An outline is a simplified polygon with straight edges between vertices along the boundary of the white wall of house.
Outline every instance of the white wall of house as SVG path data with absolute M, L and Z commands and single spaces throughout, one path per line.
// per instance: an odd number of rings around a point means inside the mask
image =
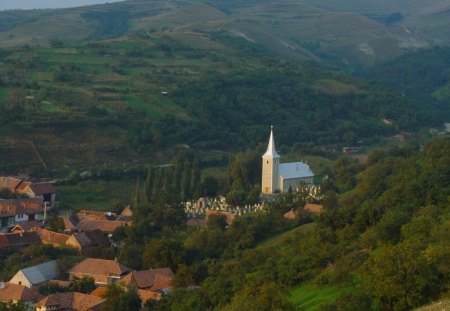
M 29 216 L 26 214 L 18 214 L 16 215 L 15 216 L 15 222 L 18 223 L 22 222 L 27 221 L 29 220 Z
M 18 284 L 26 287 L 31 288 L 32 286 L 31 282 L 29 281 L 23 273 L 22 271 L 18 271 L 9 282 L 14 284 Z

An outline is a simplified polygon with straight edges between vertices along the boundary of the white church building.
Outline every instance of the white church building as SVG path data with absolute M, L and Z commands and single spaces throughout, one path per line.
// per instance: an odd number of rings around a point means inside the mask
M 314 175 L 307 163 L 302 162 L 280 163 L 280 157 L 275 148 L 273 132 L 273 127 L 272 125 L 267 150 L 262 157 L 262 194 L 267 195 L 271 195 L 278 192 L 287 192 L 290 187 L 293 191 L 301 184 L 312 184 L 313 182 Z

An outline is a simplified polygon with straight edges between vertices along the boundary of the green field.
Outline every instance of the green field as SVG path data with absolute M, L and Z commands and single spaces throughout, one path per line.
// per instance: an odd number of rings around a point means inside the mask
M 295 237 L 299 234 L 305 234 L 309 233 L 313 231 L 315 227 L 315 223 L 309 223 L 293 229 L 276 236 L 273 237 L 260 243 L 257 247 L 258 248 L 264 248 L 275 247 L 282 244 L 282 243 L 287 241 L 290 239 L 295 239 Z
M 104 211 L 109 211 L 109 203 L 113 200 L 120 200 L 125 206 L 131 203 L 131 195 L 135 188 L 136 180 L 124 179 L 119 181 L 83 181 L 76 185 L 61 185 L 56 187 L 57 199 L 61 208 L 68 209 L 80 210 L 84 209 Z
M 290 291 L 289 300 L 294 304 L 301 310 L 308 311 L 317 311 L 321 310 L 324 305 L 332 303 L 341 295 L 343 290 L 335 286 L 330 286 L 319 288 L 311 284 L 303 284 L 295 288 Z

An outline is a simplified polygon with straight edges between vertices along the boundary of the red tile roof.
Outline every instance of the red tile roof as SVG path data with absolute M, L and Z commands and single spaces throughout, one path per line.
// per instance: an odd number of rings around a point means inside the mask
M 129 225 L 128 224 L 128 222 L 124 221 L 99 220 L 97 220 L 83 219 L 80 222 L 77 226 L 77 229 L 81 231 L 85 231 L 100 230 L 100 231 L 109 233 L 113 232 L 116 228 Z
M 18 214 L 28 214 L 26 215 L 41 213 L 44 211 L 44 204 L 42 200 L 36 199 L 13 199 L 9 200 L 0 200 L 0 215 L 4 217 L 7 216 L 14 216 Z
M 60 233 L 49 230 L 48 229 L 36 228 L 36 231 L 40 238 L 42 242 L 48 244 L 61 245 L 65 245 L 70 236 L 65 234 Z
M 115 276 L 119 277 L 131 271 L 128 267 L 113 260 L 98 259 L 92 258 L 87 258 L 81 262 L 70 269 L 67 273 L 76 274 L 92 275 Z
M 293 220 L 297 218 L 297 214 L 292 208 L 291 210 L 287 212 L 282 216 L 286 219 Z
M 58 310 L 77 310 L 82 311 L 93 310 L 97 310 L 99 307 L 105 300 L 99 297 L 91 295 L 74 292 L 68 292 L 66 293 L 59 293 L 48 296 L 34 305 L 37 307 L 41 307 L 54 308 Z
M 304 207 L 304 209 L 312 213 L 320 213 L 323 208 L 323 206 L 318 204 L 307 203 Z
M 89 294 L 97 297 L 101 297 L 102 298 L 104 296 L 108 289 L 107 287 L 98 287 L 94 290 Z
M 138 294 L 142 302 L 146 302 L 149 300 L 159 300 L 161 297 L 161 293 L 154 292 L 154 291 L 138 289 Z
M 35 287 L 36 288 L 29 288 L 21 285 L 9 283 L 5 282 L 6 283 L 0 283 L 0 301 L 7 302 L 11 300 L 18 301 L 28 302 L 29 301 L 33 302 L 37 301 L 43 297 L 43 296 L 39 294 L 39 288 Z
M 92 231 L 86 231 L 72 234 L 73 238 L 77 240 L 79 245 L 83 248 L 109 244 L 109 240 L 103 232 L 99 230 L 94 230 Z
M 12 192 L 15 192 L 17 188 L 23 181 L 19 179 L 12 177 L 5 177 L 1 176 L 0 179 L 0 189 L 2 188 L 6 188 Z
M 134 286 L 141 289 L 147 289 L 155 291 L 164 288 L 171 289 L 171 282 L 174 276 L 174 274 L 170 268 L 160 268 L 158 269 L 154 269 L 139 271 L 133 271 L 125 277 L 124 277 L 122 281 L 124 285 L 129 286 Z
M 40 244 L 41 241 L 40 238 L 36 232 L 25 232 L 21 233 L 0 234 L 0 249 L 3 248 L 13 247 L 18 246 L 22 246 L 36 244 Z
M 37 183 L 35 184 L 33 183 L 29 185 L 30 189 L 32 190 L 35 195 L 51 194 L 55 193 L 55 190 L 52 184 L 48 183 Z
M 27 221 L 15 225 L 11 230 L 11 232 L 17 233 L 15 232 L 21 232 L 36 231 L 36 228 L 40 228 L 43 227 L 43 223 L 42 222 L 34 221 Z

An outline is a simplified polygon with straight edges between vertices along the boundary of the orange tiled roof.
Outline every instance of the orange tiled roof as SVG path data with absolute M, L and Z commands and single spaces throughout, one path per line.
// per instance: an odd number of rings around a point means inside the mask
M 166 288 L 170 289 L 172 288 L 170 284 L 172 279 L 173 279 L 174 275 L 170 268 L 160 268 L 158 269 L 154 269 L 139 271 L 133 271 L 129 274 L 123 278 L 122 282 L 127 286 L 134 286 L 141 289 L 149 289 L 154 291 L 159 289 Z
M 105 245 L 109 244 L 109 240 L 103 232 L 97 229 L 98 230 L 80 232 L 78 233 L 73 233 L 72 236 L 77 240 L 79 245 L 82 247 L 90 247 L 100 245 Z
M 60 233 L 49 230 L 48 229 L 36 228 L 36 231 L 40 238 L 43 243 L 51 244 L 64 245 L 65 245 L 70 236 L 65 234 Z
M 161 293 L 158 293 L 150 290 L 146 290 L 138 289 L 138 294 L 142 302 L 146 302 L 149 300 L 159 300 L 161 297 Z
M 29 186 L 35 195 L 51 194 L 55 193 L 55 190 L 52 184 L 48 183 L 31 183 Z
M 36 288 L 29 288 L 21 285 L 9 283 L 5 282 L 0 290 L 0 301 L 7 302 L 11 300 L 28 302 L 26 301 L 33 301 L 31 302 L 37 301 L 43 297 L 39 293 L 39 288 L 35 287 Z
M 97 229 L 103 232 L 111 233 L 112 232 L 118 227 L 127 226 L 128 222 L 124 221 L 99 220 L 82 219 L 80 222 L 77 226 L 77 229 L 81 231 L 88 231 L 97 230 Z
M 131 271 L 128 267 L 113 260 L 109 260 L 92 258 L 88 258 L 73 267 L 68 271 L 69 273 L 90 275 L 94 275 L 115 276 L 119 277 Z
M 39 302 L 34 305 L 37 307 L 41 307 L 54 308 L 60 310 L 76 310 L 83 311 L 92 310 L 96 310 L 105 300 L 99 297 L 91 295 L 74 292 L 68 292 L 66 293 L 59 293 L 47 296 Z
M 319 204 L 317 204 L 307 203 L 304 207 L 304 209 L 312 213 L 320 213 L 323 208 L 323 206 Z
M 23 222 L 15 225 L 11 230 L 11 232 L 21 232 L 36 231 L 35 228 L 39 227 L 43 227 L 43 223 L 42 222 L 34 221 L 26 221 L 28 222 Z
M 290 211 L 286 212 L 283 216 L 285 219 L 289 219 L 292 220 L 296 219 L 297 215 L 297 214 L 292 208 Z
M 90 293 L 90 295 L 102 298 L 107 291 L 108 290 L 107 287 L 97 287 L 95 290 Z
M 25 232 L 21 233 L 0 234 L 0 249 L 3 248 L 13 247 L 18 246 L 22 246 L 34 244 L 40 244 L 41 241 L 40 238 L 36 232 Z
M 91 210 L 80 210 L 77 214 L 81 219 L 86 218 L 83 216 L 86 216 L 91 219 L 96 220 L 114 220 L 117 218 L 117 214 L 108 212 L 95 211 Z
M 31 214 L 42 213 L 44 210 L 44 204 L 42 200 L 36 199 L 12 199 L 8 200 L 0 200 L 0 216 L 14 216 L 18 214 Z
M 1 176 L 0 179 L 0 188 L 6 188 L 12 192 L 15 192 L 17 188 L 23 181 L 17 178 L 11 177 L 7 177 Z

